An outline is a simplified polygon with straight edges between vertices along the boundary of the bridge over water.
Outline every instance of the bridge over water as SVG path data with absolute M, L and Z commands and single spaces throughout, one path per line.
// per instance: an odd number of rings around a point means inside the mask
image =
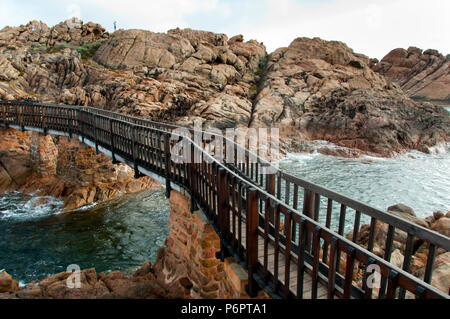
M 75 137 L 111 157 L 114 163 L 123 162 L 134 169 L 136 177 L 147 175 L 163 183 L 168 196 L 172 188 L 190 195 L 192 211 L 200 208 L 214 226 L 221 239 L 220 259 L 232 255 L 246 268 L 249 281 L 247 292 L 253 297 L 261 287 L 274 297 L 291 298 L 372 298 L 386 299 L 410 297 L 450 299 L 449 295 L 431 286 L 436 249 L 450 250 L 450 238 L 433 231 L 330 190 L 278 170 L 272 174 L 261 173 L 272 165 L 238 144 L 219 135 L 223 142 L 223 158 L 218 158 L 217 147 L 213 149 L 204 140 L 197 144 L 190 138 L 172 132 L 177 126 L 145 120 L 95 108 L 42 104 L 33 102 L 1 101 L 0 123 L 5 127 Z M 418 278 L 409 273 L 412 256 L 423 242 L 428 246 L 424 278 Z M 404 254 L 403 266 L 399 268 L 390 263 L 396 229 L 407 233 Z M 387 223 L 388 227 L 383 258 L 373 254 L 377 222 Z M 191 155 L 191 161 L 179 161 L 179 156 L 172 156 L 179 138 L 183 140 Z M 363 219 L 371 221 L 367 247 L 356 244 Z M 372 275 L 370 265 L 374 265 L 382 276 L 379 288 L 372 288 L 366 279 Z M 362 285 L 357 285 L 353 279 L 355 262 L 364 270 Z M 234 156 L 231 162 L 223 160 L 230 151 L 234 154 L 243 153 L 243 162 Z M 352 223 L 353 231 L 349 239 L 344 236 L 345 225 Z M 195 162 L 194 157 L 200 154 L 207 160 Z M 344 270 L 339 271 L 342 257 L 346 260 Z M 334 228 L 333 219 L 338 221 Z

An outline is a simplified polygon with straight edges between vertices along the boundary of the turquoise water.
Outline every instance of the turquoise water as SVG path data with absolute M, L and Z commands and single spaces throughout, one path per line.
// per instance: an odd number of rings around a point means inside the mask
M 95 267 L 98 273 L 119 270 L 131 272 L 147 260 L 155 261 L 159 247 L 163 246 L 169 231 L 168 223 L 170 208 L 163 190 L 152 190 L 111 202 L 104 206 L 92 207 L 82 211 L 71 213 L 61 213 L 62 202 L 51 198 L 35 197 L 18 193 L 12 193 L 0 198 L 0 270 L 4 269 L 17 280 L 24 284 L 58 272 L 66 271 L 68 265 L 77 264 L 83 269 Z
M 356 159 L 348 159 L 325 155 L 315 152 L 311 154 L 288 154 L 286 158 L 280 162 L 280 168 L 296 176 L 310 181 L 363 202 L 381 210 L 386 210 L 389 206 L 400 203 L 410 206 L 418 216 L 425 217 L 439 210 L 445 213 L 450 209 L 450 143 L 444 146 L 432 148 L 433 155 L 415 151 L 410 152 L 396 158 L 388 158 L 363 157 Z M 319 140 L 318 145 L 328 144 Z M 450 106 L 445 107 L 450 113 Z M 322 208 L 326 207 L 325 201 Z M 335 147 L 329 143 L 329 147 Z
M 290 154 L 280 164 L 280 168 L 292 174 L 315 183 L 321 185 L 382 210 L 386 210 L 388 206 L 398 203 L 402 203 L 411 207 L 418 216 L 426 217 L 438 210 L 445 212 L 450 210 L 450 150 L 448 146 L 446 152 L 438 155 L 430 155 L 418 152 L 412 152 L 394 159 L 387 159 L 367 157 L 355 159 L 338 158 L 317 153 L 309 154 Z

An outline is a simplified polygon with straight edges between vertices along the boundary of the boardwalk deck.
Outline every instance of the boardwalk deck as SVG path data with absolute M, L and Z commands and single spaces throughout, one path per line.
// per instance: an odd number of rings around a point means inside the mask
M 291 261 L 290 263 L 289 288 L 293 295 L 297 295 L 297 281 L 298 269 L 297 264 Z M 275 267 L 275 248 L 273 244 L 274 238 L 269 236 L 271 240 L 268 244 L 267 256 L 268 260 L 267 268 L 269 272 L 274 273 Z M 312 276 L 307 272 L 304 273 L 303 288 L 303 299 L 312 299 Z M 285 278 L 286 271 L 284 254 L 278 253 L 278 277 L 283 286 L 285 283 Z M 262 266 L 264 263 L 264 239 L 262 236 L 258 236 L 258 261 Z M 320 282 L 319 281 L 317 291 L 317 299 L 327 299 L 327 287 Z M 241 233 L 242 243 L 245 249 L 246 247 L 246 226 L 245 222 L 242 222 L 241 227 Z M 312 265 L 305 265 L 308 269 L 312 269 Z M 259 230 L 263 232 L 264 230 L 260 228 Z M 236 230 L 237 228 L 237 220 L 236 222 Z M 296 254 L 292 254 L 296 257 Z

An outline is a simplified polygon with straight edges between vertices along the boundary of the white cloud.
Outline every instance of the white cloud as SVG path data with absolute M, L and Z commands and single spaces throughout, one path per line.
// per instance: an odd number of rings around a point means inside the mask
M 374 57 L 381 58 L 391 50 L 398 47 L 418 46 L 423 49 L 434 48 L 445 54 L 450 51 L 450 43 L 448 39 L 448 32 L 450 28 L 450 23 L 447 15 L 450 10 L 450 0 L 430 0 L 426 1 L 412 0 L 380 0 L 374 1 L 348 0 L 330 1 L 315 5 L 306 5 L 293 0 L 268 0 L 269 13 L 258 26 L 248 25 L 243 24 L 243 33 L 251 37 L 263 40 L 270 52 L 278 47 L 287 46 L 294 39 L 301 36 L 312 37 L 319 37 L 329 40 L 338 40 L 344 42 L 356 51 Z
M 119 27 L 126 28 L 139 28 L 162 32 L 177 27 L 189 27 L 184 19 L 188 15 L 199 12 L 206 11 L 211 11 L 217 8 L 218 4 L 218 0 L 194 0 L 190 1 L 176 0 L 153 1 L 139 0 L 130 1 L 118 0 L 81 0 L 81 8 L 92 6 L 103 8 L 111 16 L 117 17 Z
M 198 0 L 166 0 L 162 1 L 136 0 L 43 0 L 39 2 L 29 1 L 21 3 L 13 0 L 2 0 L 0 7 L 0 26 L 24 24 L 33 19 L 39 19 L 51 25 L 66 19 L 71 15 L 79 15 L 83 21 L 93 21 L 101 24 L 111 31 L 115 19 L 121 29 L 140 28 L 162 33 L 176 27 L 190 27 L 190 23 L 195 23 L 195 27 L 206 30 L 226 33 L 230 36 L 241 32 L 247 40 L 251 38 L 263 42 L 267 47 L 268 52 L 287 45 L 297 37 L 320 37 L 327 40 L 338 40 L 344 42 L 357 52 L 373 57 L 381 58 L 391 50 L 398 47 L 418 46 L 423 49 L 434 48 L 445 54 L 450 53 L 450 42 L 448 36 L 450 21 L 447 16 L 450 11 L 450 0 L 444 0 L 330 0 L 317 2 L 310 0 L 260 0 L 256 3 L 252 1 Z

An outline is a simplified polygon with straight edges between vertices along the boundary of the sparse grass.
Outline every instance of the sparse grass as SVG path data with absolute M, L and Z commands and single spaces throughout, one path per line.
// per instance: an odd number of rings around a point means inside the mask
M 31 48 L 30 48 L 27 50 L 31 53 L 37 52 L 42 53 L 46 52 L 46 48 L 47 49 L 44 45 L 40 44 L 32 44 Z
M 249 74 L 254 77 L 257 76 L 261 76 L 261 75 L 268 60 L 268 55 L 266 52 L 266 55 L 259 60 L 258 69 L 254 72 L 250 72 Z
M 49 47 L 46 50 L 47 53 L 57 53 L 67 48 L 75 50 L 80 54 L 82 60 L 86 60 L 93 57 L 96 52 L 103 42 L 104 40 L 103 41 L 99 41 L 91 43 L 86 43 L 80 46 L 69 45 L 69 44 L 64 43 L 60 43 L 55 46 Z
M 258 92 L 258 90 L 257 86 L 253 85 L 252 85 L 249 90 L 249 96 L 253 98 L 255 97 Z
M 49 53 L 51 54 L 53 53 L 57 53 L 61 52 L 61 49 L 59 47 L 49 46 L 51 47 L 47 47 L 45 51 L 47 52 L 45 53 Z
M 80 47 L 76 48 L 76 49 L 80 54 L 82 59 L 85 60 L 93 57 L 98 49 L 101 45 L 103 41 L 96 41 L 98 42 L 91 43 L 87 43 Z

